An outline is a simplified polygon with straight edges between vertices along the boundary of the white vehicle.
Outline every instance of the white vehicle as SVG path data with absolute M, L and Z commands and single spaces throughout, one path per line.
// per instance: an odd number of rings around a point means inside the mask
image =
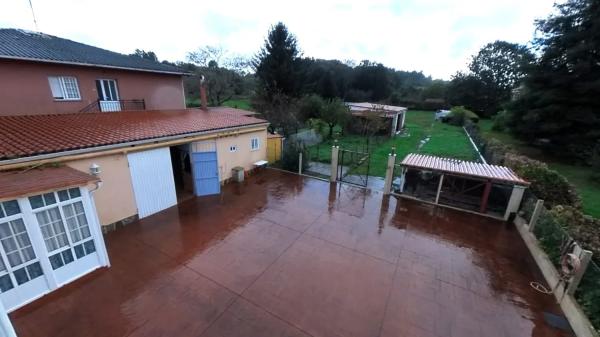
M 437 110 L 435 114 L 435 120 L 441 120 L 449 115 L 452 112 L 449 110 Z

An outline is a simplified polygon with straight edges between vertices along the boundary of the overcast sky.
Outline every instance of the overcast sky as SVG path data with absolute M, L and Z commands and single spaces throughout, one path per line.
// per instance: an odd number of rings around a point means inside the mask
M 154 51 L 161 60 L 184 60 L 187 52 L 204 45 L 220 45 L 234 53 L 252 55 L 260 48 L 271 24 L 283 21 L 297 37 L 304 56 L 329 59 L 373 60 L 400 70 L 421 70 L 432 77 L 447 79 L 459 69 L 464 69 L 470 57 L 484 44 L 498 39 L 521 43 L 530 41 L 534 33 L 534 20 L 549 15 L 554 0 L 317 0 L 293 1 L 275 0 L 263 1 L 195 0 L 143 1 L 121 0 L 32 0 L 39 31 L 123 53 L 130 53 L 137 48 Z M 28 0 L 0 0 L 0 27 L 11 27 L 35 30 Z

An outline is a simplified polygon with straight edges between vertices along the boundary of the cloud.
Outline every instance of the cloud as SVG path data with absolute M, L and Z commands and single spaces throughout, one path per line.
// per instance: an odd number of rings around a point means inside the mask
M 464 69 L 471 55 L 486 43 L 499 39 L 521 43 L 530 41 L 534 32 L 534 20 L 548 15 L 552 9 L 553 0 L 395 0 L 349 1 L 327 0 L 285 1 L 281 0 L 249 1 L 216 0 L 210 1 L 175 0 L 156 2 L 150 1 L 33 0 L 40 31 L 127 54 L 138 48 L 155 51 L 161 60 L 184 60 L 187 52 L 204 45 L 221 45 L 234 53 L 252 55 L 260 48 L 270 26 L 279 21 L 284 22 L 297 37 L 305 56 L 313 57 L 378 61 L 397 69 L 422 71 L 437 78 L 448 78 L 459 69 Z M 0 21 L 0 26 L 34 29 L 27 1 L 13 1 L 3 4 L 3 15 Z

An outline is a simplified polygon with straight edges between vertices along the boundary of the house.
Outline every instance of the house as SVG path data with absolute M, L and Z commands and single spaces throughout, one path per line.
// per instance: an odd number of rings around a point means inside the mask
M 376 116 L 384 120 L 380 128 L 379 133 L 383 133 L 392 137 L 403 131 L 404 125 L 407 109 L 408 108 L 403 107 L 380 104 L 366 102 L 360 103 L 347 102 L 346 105 L 349 109 L 352 116 L 351 129 L 359 133 L 366 122 L 367 123 L 370 116 Z
M 41 34 L 1 29 L 0 37 L 27 35 L 19 40 L 23 46 L 10 42 L 10 49 L 0 40 L 0 67 L 11 75 L 0 77 L 0 172 L 0 241 L 7 244 L 0 245 L 0 317 L 4 309 L 9 312 L 96 269 L 110 264 L 102 234 L 134 219 L 147 217 L 191 197 L 218 194 L 222 184 L 232 177 L 231 169 L 240 166 L 249 171 L 266 160 L 267 122 L 247 111 L 225 107 L 206 107 L 205 89 L 202 85 L 203 109 L 185 109 L 180 71 L 173 67 L 101 50 L 93 61 L 89 53 L 77 54 L 81 50 L 97 50 L 97 48 Z M 72 60 L 64 61 L 18 57 L 13 54 L 33 49 L 31 39 L 50 39 L 35 46 L 34 56 L 53 56 L 54 41 L 60 45 L 61 56 L 72 55 Z M 123 98 L 143 100 L 145 107 L 122 104 Z M 97 100 L 97 92 L 112 92 L 114 86 L 118 96 Z M 54 97 L 59 90 L 79 98 L 70 101 Z M 87 108 L 95 100 L 96 110 Z M 119 102 L 111 106 L 102 102 Z M 101 55 L 109 55 L 106 61 Z
M 0 29 L 0 72 L 3 76 L 0 80 L 0 115 L 41 114 L 71 113 L 85 111 L 89 112 L 98 111 L 184 109 L 185 103 L 182 77 L 186 73 L 177 67 L 121 54 L 38 32 L 33 32 L 16 29 Z

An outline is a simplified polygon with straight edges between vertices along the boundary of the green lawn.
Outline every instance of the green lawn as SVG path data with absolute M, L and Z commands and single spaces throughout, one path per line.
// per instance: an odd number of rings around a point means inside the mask
M 408 154 L 417 152 L 468 160 L 477 160 L 477 155 L 462 128 L 450 125 L 434 122 L 434 113 L 430 111 L 408 111 L 405 123 L 406 131 L 405 135 L 392 138 L 380 137 L 378 142 L 373 140 L 367 145 L 366 137 L 354 135 L 339 136 L 338 143 L 341 149 L 345 149 L 363 152 L 368 149 L 371 154 L 370 175 L 384 177 L 388 155 L 395 146 L 398 162 Z M 309 148 L 311 160 L 330 162 L 330 158 L 332 141 L 325 141 Z M 419 142 L 430 135 L 430 140 L 418 151 Z
M 492 120 L 480 120 L 479 125 L 484 136 L 497 139 L 509 145 L 519 152 L 530 157 L 547 163 L 549 167 L 557 171 L 566 177 L 576 188 L 583 201 L 583 209 L 585 213 L 595 217 L 600 218 L 600 185 L 593 181 L 591 177 L 594 171 L 591 167 L 576 165 L 572 163 L 567 163 L 559 158 L 549 156 L 538 149 L 527 144 L 515 138 L 510 133 L 495 131 L 491 129 L 492 125 Z
M 250 100 L 245 98 L 239 98 L 235 99 L 231 99 L 227 101 L 226 101 L 221 105 L 225 106 L 246 110 L 252 111 L 253 110 L 250 103 Z
M 223 102 L 222 106 L 227 106 L 229 107 L 252 111 L 252 106 L 251 108 L 250 100 L 245 98 L 238 98 L 234 99 L 231 99 L 224 102 Z M 199 98 L 195 98 L 193 99 L 186 99 L 186 106 L 189 107 L 200 107 L 200 100 Z

